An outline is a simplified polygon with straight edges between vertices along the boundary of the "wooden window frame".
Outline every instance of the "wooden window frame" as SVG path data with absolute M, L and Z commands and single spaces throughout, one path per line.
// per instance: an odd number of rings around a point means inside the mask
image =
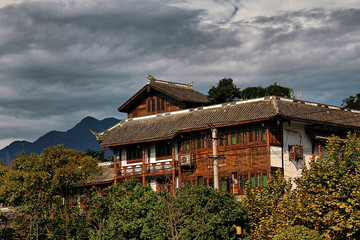
M 160 159 L 171 158 L 172 156 L 172 145 L 173 144 L 164 142 L 162 143 L 156 144 L 155 147 L 156 159 L 162 158 Z
M 142 155 L 143 153 L 142 148 L 135 145 L 136 146 L 131 146 L 126 148 L 126 159 L 128 163 L 135 162 L 143 161 L 142 160 Z

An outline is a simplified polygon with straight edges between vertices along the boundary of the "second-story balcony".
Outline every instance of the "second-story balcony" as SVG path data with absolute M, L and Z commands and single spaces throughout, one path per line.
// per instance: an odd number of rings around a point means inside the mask
M 117 176 L 122 177 L 132 176 L 136 175 L 147 174 L 169 174 L 176 167 L 172 161 L 165 161 L 167 162 L 154 163 L 146 164 L 143 166 L 142 164 L 129 166 L 124 166 L 119 169 L 118 172 Z

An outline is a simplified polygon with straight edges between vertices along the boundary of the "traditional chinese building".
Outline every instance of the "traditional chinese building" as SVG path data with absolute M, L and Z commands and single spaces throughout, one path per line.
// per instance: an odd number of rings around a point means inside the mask
M 170 190 L 186 185 L 214 185 L 214 159 L 218 164 L 219 191 L 235 194 L 243 194 L 245 185 L 249 182 L 251 187 L 266 187 L 272 174 L 279 168 L 288 179 L 300 176 L 302 166 L 310 161 L 313 156 L 318 156 L 324 152 L 325 142 L 332 133 L 344 138 L 348 132 L 356 132 L 360 130 L 360 112 L 328 105 L 273 96 L 214 105 L 210 106 L 206 96 L 192 89 L 193 83 L 183 84 L 159 80 L 148 75 L 149 82 L 117 110 L 128 113 L 128 117 L 114 126 L 96 135 L 97 139 L 102 147 L 109 147 L 114 154 L 115 183 L 130 177 L 140 178 L 144 185 L 149 185 L 155 190 L 166 188 Z M 214 158 L 214 140 L 217 144 L 217 158 Z M 214 130 L 218 133 L 214 139 Z

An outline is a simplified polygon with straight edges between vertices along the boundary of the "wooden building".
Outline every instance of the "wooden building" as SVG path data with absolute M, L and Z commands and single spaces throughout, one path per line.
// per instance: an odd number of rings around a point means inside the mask
M 333 133 L 344 138 L 349 131 L 354 132 L 360 130 L 360 112 L 329 105 L 272 96 L 249 100 L 232 102 L 214 105 L 209 105 L 206 96 L 192 89 L 192 84 L 180 84 L 157 80 L 148 75 L 150 82 L 117 110 L 128 113 L 128 117 L 112 127 L 96 135 L 97 139 L 102 147 L 109 147 L 114 154 L 115 183 L 130 177 L 139 178 L 144 184 L 149 185 L 155 190 L 166 188 L 170 190 L 186 185 L 214 185 L 213 141 L 217 141 L 219 190 L 239 195 L 244 193 L 244 187 L 248 183 L 255 188 L 266 187 L 272 174 L 279 168 L 288 179 L 300 176 L 302 166 L 310 161 L 313 156 L 323 153 L 326 139 Z M 216 129 L 218 134 L 216 139 L 212 138 L 212 129 Z

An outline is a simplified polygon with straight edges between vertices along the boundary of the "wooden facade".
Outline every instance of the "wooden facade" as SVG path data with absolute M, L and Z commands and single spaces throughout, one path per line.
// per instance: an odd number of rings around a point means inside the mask
M 290 99 L 272 97 L 207 106 L 206 101 L 201 100 L 201 95 L 195 93 L 187 87 L 181 86 L 198 100 L 192 101 L 182 93 L 183 101 L 179 100 L 181 96 L 174 96 L 174 92 L 179 92 L 178 86 L 162 82 L 147 85 L 118 109 L 128 112 L 129 119 L 125 119 L 110 129 L 96 135 L 101 146 L 110 148 L 114 154 L 115 184 L 131 177 L 137 178 L 145 185 L 151 186 L 154 190 L 165 189 L 174 192 L 177 187 L 188 185 L 195 185 L 214 186 L 214 172 L 213 141 L 217 142 L 218 163 L 219 191 L 240 195 L 244 194 L 244 188 L 248 184 L 253 188 L 267 187 L 269 179 L 278 170 L 282 171 L 285 177 L 292 179 L 301 175 L 301 169 L 315 156 L 323 154 L 326 139 L 333 134 L 344 136 L 349 131 L 355 132 L 360 130 L 360 115 L 356 112 L 336 107 Z M 211 132 L 212 128 L 216 128 L 219 136 L 213 140 Z M 344 120 L 352 118 L 351 126 Z M 160 84 L 166 84 L 165 88 Z
M 125 178 L 133 177 L 137 178 L 146 185 L 150 185 L 156 190 L 166 188 L 173 191 L 176 187 L 188 185 L 201 185 L 213 187 L 214 182 L 213 161 L 213 145 L 212 141 L 218 141 L 219 171 L 219 191 L 235 194 L 244 194 L 244 188 L 248 182 L 253 187 L 266 187 L 269 179 L 274 170 L 270 163 L 270 146 L 280 146 L 282 142 L 282 129 L 273 122 L 261 122 L 257 123 L 251 123 L 219 128 L 219 139 L 211 139 L 211 128 L 198 131 L 193 131 L 182 134 L 171 140 L 165 141 L 158 141 L 147 143 L 141 143 L 115 147 L 112 148 L 115 154 L 114 160 L 116 163 L 117 169 L 115 175 L 116 182 L 122 181 Z
M 161 113 L 174 111 L 207 105 L 209 102 L 206 96 L 192 89 L 193 83 L 191 82 L 186 84 L 170 82 L 156 79 L 149 75 L 148 74 L 149 83 L 140 90 L 131 98 L 121 106 L 117 110 L 128 114 L 128 118 L 132 118 Z
M 148 96 L 136 107 L 128 113 L 128 117 L 131 118 L 138 117 L 155 114 L 174 111 L 184 109 L 188 108 L 187 107 L 186 103 L 179 101 L 176 99 L 159 92 L 153 90 L 154 92 L 152 95 Z

